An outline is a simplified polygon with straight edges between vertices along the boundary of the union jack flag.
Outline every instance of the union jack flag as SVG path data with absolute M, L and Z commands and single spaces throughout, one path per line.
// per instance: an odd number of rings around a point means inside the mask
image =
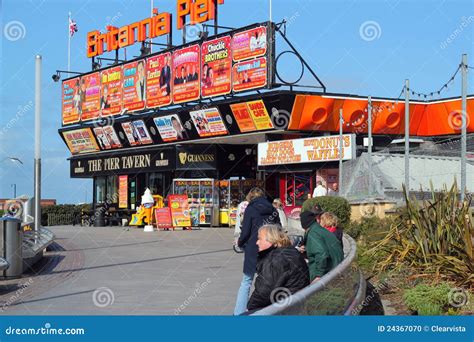
M 78 31 L 77 25 L 75 21 L 70 18 L 69 19 L 69 33 L 71 37 L 75 34 L 74 33 Z

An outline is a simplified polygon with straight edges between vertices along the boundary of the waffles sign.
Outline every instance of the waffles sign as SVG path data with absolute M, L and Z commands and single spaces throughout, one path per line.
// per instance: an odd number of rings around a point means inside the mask
M 137 42 L 141 42 L 161 36 L 171 34 L 172 30 L 171 24 L 172 18 L 171 13 L 167 12 L 159 13 L 158 9 L 154 8 L 152 17 L 118 28 L 110 25 L 106 27 L 107 32 L 103 33 L 97 30 L 88 32 L 87 37 L 87 57 L 91 58 L 97 56 L 101 55 L 105 52 L 109 52 L 132 45 Z M 203 23 L 216 18 L 218 5 L 223 4 L 225 0 L 177 0 L 177 29 L 181 30 L 186 27 L 188 23 L 192 25 Z
M 339 161 L 339 148 L 340 136 L 326 136 L 324 137 L 309 138 L 260 143 L 258 145 L 258 166 L 280 165 L 318 162 Z M 355 140 L 355 135 L 351 134 L 343 135 L 342 158 L 344 160 L 354 159 L 356 155 L 355 150 L 356 145 Z

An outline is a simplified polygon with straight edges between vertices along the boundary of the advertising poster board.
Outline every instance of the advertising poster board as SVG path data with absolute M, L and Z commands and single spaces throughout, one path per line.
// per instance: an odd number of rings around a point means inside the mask
M 238 103 L 230 105 L 232 112 L 241 132 L 251 132 L 256 130 L 256 128 L 252 118 L 251 113 L 246 103 Z
M 104 126 L 103 128 L 103 132 L 109 143 L 112 149 L 113 148 L 121 148 L 122 146 L 118 137 L 113 127 L 109 125 L 110 126 Z
M 262 56 L 266 54 L 267 48 L 267 30 L 265 26 L 261 26 L 255 28 L 237 33 L 233 35 L 232 42 L 233 59 L 235 62 L 240 61 L 247 59 Z
M 100 100 L 101 116 L 107 116 L 117 114 L 121 112 L 122 108 L 122 66 L 119 66 L 108 69 L 101 72 L 101 96 Z
M 168 228 L 172 228 L 173 226 L 173 222 L 171 216 L 171 212 L 169 207 L 164 207 L 162 208 L 156 208 L 155 211 L 155 221 L 158 229 L 159 228 L 164 228 L 162 229 Z
M 99 147 L 96 141 L 90 128 L 81 128 L 83 129 L 78 129 L 70 131 L 62 132 L 64 138 L 68 147 L 72 154 L 78 154 L 82 153 L 95 152 L 99 151 Z
M 146 90 L 146 60 L 141 60 L 125 64 L 123 67 L 123 108 L 127 108 L 129 112 L 134 111 L 140 110 L 145 108 Z
M 171 83 L 172 79 L 171 62 L 171 53 L 167 53 L 155 56 L 154 56 L 147 59 L 146 99 L 146 108 L 154 108 L 171 104 L 172 97 L 171 93 L 172 89 Z
M 121 175 L 117 178 L 119 178 L 119 191 L 118 189 L 119 195 L 119 208 L 128 208 L 128 176 L 126 175 Z
M 319 162 L 335 161 L 339 160 L 339 136 L 323 136 L 325 137 L 306 138 L 290 140 L 285 140 L 258 144 L 258 166 L 278 165 L 304 163 Z M 355 135 L 346 133 L 343 137 L 343 149 L 342 160 L 349 160 L 355 158 Z
M 81 107 L 80 94 L 80 78 L 79 77 L 68 80 L 62 82 L 62 124 L 65 125 L 79 122 L 80 118 Z
M 172 220 L 174 227 L 191 227 L 191 222 L 190 215 L 188 203 L 188 195 L 169 195 L 168 197 Z
M 81 77 L 80 82 L 80 93 L 79 91 L 81 106 L 81 117 L 82 121 L 93 120 L 98 118 L 100 113 L 100 76 L 99 72 L 95 72 Z
M 135 120 L 137 121 L 133 121 L 133 125 L 135 128 L 139 139 L 141 144 L 150 144 L 153 142 L 147 129 L 143 120 Z
M 267 61 L 266 57 L 262 57 L 253 60 L 236 63 L 233 67 L 233 89 L 235 92 L 259 88 L 266 86 L 267 82 Z
M 139 139 L 138 133 L 135 127 L 132 122 L 126 122 L 121 124 L 129 143 L 131 146 L 135 146 L 140 145 L 140 137 Z
M 109 142 L 104 133 L 103 128 L 104 127 L 94 127 L 93 130 L 96 137 L 96 139 L 101 150 L 107 150 L 112 148 Z
M 172 72 L 173 76 L 173 103 L 181 103 L 199 99 L 200 95 L 200 46 L 197 44 L 173 51 L 173 68 Z
M 254 101 L 247 102 L 248 107 L 252 118 L 257 130 L 262 130 L 274 128 L 271 120 L 264 104 L 263 100 L 258 100 Z
M 191 117 L 200 137 L 206 137 L 224 135 L 228 133 L 225 125 L 217 108 L 213 107 L 200 110 L 190 112 Z
M 177 114 L 173 114 L 168 116 L 158 117 L 154 118 L 154 122 L 163 141 L 166 142 L 184 140 L 188 138 L 188 135 L 179 118 Z
M 230 36 L 225 36 L 225 37 L 203 42 L 201 49 L 201 59 L 202 72 L 201 81 L 201 91 L 202 97 L 208 97 L 229 94 L 231 90 L 232 64 L 231 47 L 231 40 Z

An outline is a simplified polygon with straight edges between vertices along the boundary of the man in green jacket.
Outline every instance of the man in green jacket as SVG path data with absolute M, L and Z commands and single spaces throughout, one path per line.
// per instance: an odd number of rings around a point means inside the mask
M 343 251 L 340 243 L 334 234 L 324 228 L 318 223 L 317 219 L 323 212 L 319 206 L 317 206 L 311 211 L 306 211 L 301 213 L 300 216 L 302 226 L 305 230 L 305 250 L 309 261 L 308 265 L 310 274 L 310 280 L 312 281 L 317 280 L 338 265 L 344 259 Z

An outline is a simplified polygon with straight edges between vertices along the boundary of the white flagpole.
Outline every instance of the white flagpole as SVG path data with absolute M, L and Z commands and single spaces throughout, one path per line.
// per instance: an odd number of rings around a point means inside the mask
M 271 23 L 272 19 L 272 0 L 269 0 L 269 20 Z
M 68 23 L 67 28 L 68 26 L 68 69 L 68 73 L 70 70 L 70 51 L 71 39 L 70 28 L 71 16 L 71 12 L 69 12 Z
M 151 17 L 153 17 L 154 13 L 153 15 L 154 2 L 155 1 L 151 0 Z M 151 37 L 150 39 L 150 52 L 151 54 L 153 47 L 152 49 L 152 45 L 153 41 Z

